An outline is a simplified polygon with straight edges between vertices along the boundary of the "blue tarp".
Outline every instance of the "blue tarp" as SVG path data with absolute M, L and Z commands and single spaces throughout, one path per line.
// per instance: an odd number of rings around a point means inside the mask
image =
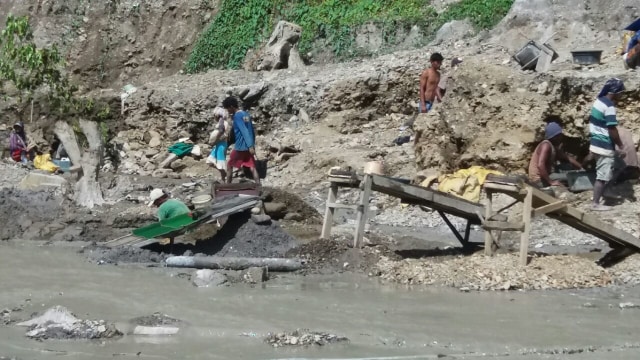
M 639 18 L 625 28 L 624 30 L 634 31 L 639 31 L 640 29 L 640 18 Z

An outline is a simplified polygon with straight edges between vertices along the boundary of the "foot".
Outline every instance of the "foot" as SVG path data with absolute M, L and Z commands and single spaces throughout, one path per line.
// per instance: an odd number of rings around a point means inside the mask
M 612 209 L 612 207 L 610 206 L 605 205 L 601 204 L 592 204 L 591 209 L 591 210 L 596 211 L 608 211 Z

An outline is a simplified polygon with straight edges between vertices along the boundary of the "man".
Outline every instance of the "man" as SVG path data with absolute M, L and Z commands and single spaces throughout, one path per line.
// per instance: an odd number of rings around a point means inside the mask
M 232 179 L 232 174 L 233 168 L 240 169 L 245 166 L 250 169 L 256 183 L 260 185 L 260 179 L 256 169 L 255 154 L 255 133 L 251 119 L 248 113 L 239 109 L 238 100 L 234 97 L 228 97 L 223 102 L 223 107 L 232 119 L 232 130 L 235 141 L 234 148 L 231 152 L 227 166 L 227 183 L 231 183 Z
M 589 129 L 590 133 L 590 151 L 596 160 L 596 181 L 594 185 L 594 192 L 593 196 L 592 209 L 596 211 L 603 211 L 610 210 L 610 207 L 600 203 L 607 183 L 611 180 L 613 175 L 614 157 L 616 155 L 615 146 L 617 146 L 620 152 L 626 151 L 618 133 L 617 127 L 618 123 L 616 117 L 615 103 L 621 94 L 625 89 L 622 80 L 615 78 L 611 78 L 605 84 L 598 96 L 591 110 Z
M 438 89 L 438 85 L 440 81 L 440 73 L 439 71 L 444 57 L 438 53 L 433 53 L 430 58 L 431 67 L 428 68 L 423 71 L 420 77 L 420 96 L 418 108 L 419 113 L 425 113 L 431 110 L 432 107 L 435 100 L 441 101 Z
M 630 69 L 635 69 L 640 63 L 640 31 L 637 31 L 631 38 L 627 44 L 627 48 L 623 56 L 625 68 Z
M 528 172 L 530 180 L 540 188 L 551 186 L 564 186 L 560 181 L 550 179 L 550 175 L 557 160 L 561 160 L 568 161 L 575 169 L 581 169 L 582 165 L 574 158 L 566 154 L 562 148 L 563 138 L 562 127 L 556 122 L 549 122 L 545 128 L 545 138 L 535 149 L 529 164 Z
M 191 210 L 182 202 L 176 199 L 169 198 L 169 195 L 167 194 L 161 189 L 156 188 L 151 191 L 150 196 L 150 200 L 149 207 L 155 206 L 158 207 L 157 216 L 160 222 L 180 215 L 188 214 Z
M 227 168 L 226 153 L 228 146 L 227 140 L 231 127 L 228 121 L 228 114 L 226 110 L 220 107 L 216 107 L 214 110 L 214 120 L 217 121 L 216 126 L 210 135 L 209 139 L 209 143 L 213 145 L 213 148 L 206 161 L 211 167 L 215 167 L 220 172 L 221 180 L 222 182 L 226 181 L 227 176 L 226 171 Z

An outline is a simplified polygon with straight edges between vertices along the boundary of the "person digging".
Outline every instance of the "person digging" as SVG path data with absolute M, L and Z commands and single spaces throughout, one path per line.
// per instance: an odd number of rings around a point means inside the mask
M 151 191 L 150 196 L 150 201 L 148 205 L 150 207 L 154 206 L 158 207 L 157 216 L 160 222 L 182 215 L 191 213 L 191 210 L 181 201 L 176 199 L 170 198 L 168 194 L 161 189 L 157 188 Z M 174 238 L 172 236 L 167 240 L 170 245 L 170 253 L 174 243 Z M 167 242 L 165 241 L 162 245 L 166 245 Z
M 557 160 L 567 161 L 576 169 L 582 169 L 582 165 L 574 158 L 565 153 L 562 148 L 563 142 L 563 134 L 562 127 L 556 122 L 549 122 L 545 128 L 545 138 L 535 149 L 529 164 L 528 172 L 529 178 L 537 187 L 542 188 L 553 186 L 564 186 L 559 180 L 552 180 L 550 176 Z

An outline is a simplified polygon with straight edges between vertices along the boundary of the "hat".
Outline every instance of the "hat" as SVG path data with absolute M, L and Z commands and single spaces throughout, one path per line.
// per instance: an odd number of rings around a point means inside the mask
M 162 189 L 156 188 L 151 191 L 150 194 L 149 199 L 150 197 L 150 201 L 148 205 L 149 207 L 153 206 L 154 202 L 166 194 L 164 192 Z
M 19 123 L 16 123 L 12 126 L 15 127 L 17 127 L 15 126 L 22 128 L 23 128 L 23 126 L 21 122 L 17 122 Z
M 604 86 L 598 95 L 598 98 L 605 96 L 608 94 L 617 94 L 621 93 L 626 90 L 623 82 L 621 79 L 615 78 L 610 78 L 605 84 Z
M 553 138 L 558 135 L 562 134 L 562 128 L 558 123 L 554 122 L 551 122 L 546 125 L 545 130 L 545 139 L 548 140 Z

